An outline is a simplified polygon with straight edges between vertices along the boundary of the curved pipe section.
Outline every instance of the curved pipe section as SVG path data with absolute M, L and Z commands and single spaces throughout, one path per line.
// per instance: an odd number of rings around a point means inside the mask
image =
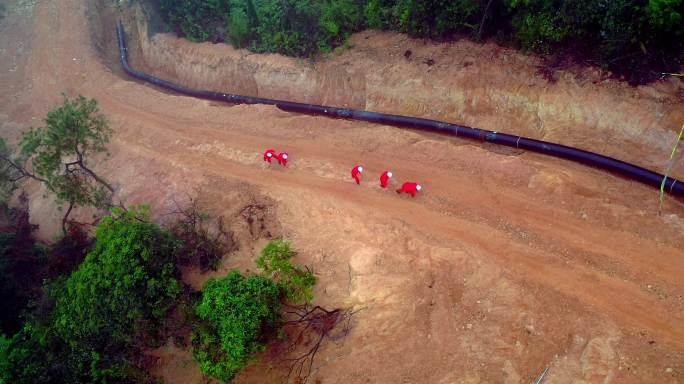
M 237 104 L 262 104 L 273 105 L 285 111 L 363 121 L 388 125 L 443 133 L 527 150 L 569 160 L 610 171 L 658 188 L 665 178 L 665 190 L 676 196 L 684 196 L 684 182 L 616 159 L 580 149 L 538 140 L 428 119 L 358 110 L 269 99 L 187 88 L 133 69 L 128 64 L 123 26 L 120 21 L 117 25 L 117 33 L 121 64 L 126 72 L 132 77 L 178 93 L 194 97 Z

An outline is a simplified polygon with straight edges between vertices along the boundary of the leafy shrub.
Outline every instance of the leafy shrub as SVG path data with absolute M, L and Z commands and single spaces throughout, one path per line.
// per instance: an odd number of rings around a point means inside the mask
M 256 260 L 256 265 L 264 271 L 265 276 L 275 281 L 281 289 L 286 299 L 293 303 L 309 302 L 313 297 L 312 289 L 316 282 L 316 279 L 312 272 L 299 266 L 293 266 L 289 261 L 295 254 L 288 242 L 283 240 L 275 240 L 269 242 L 260 253 Z
M 682 25 L 682 0 L 649 0 L 645 8 L 645 12 L 649 23 L 654 30 L 670 31 L 676 28 L 681 31 Z
M 160 9 L 165 16 L 178 33 L 186 37 L 192 41 L 205 41 L 217 33 L 217 28 L 224 25 L 225 17 L 229 14 L 230 4 L 229 0 L 210 1 L 204 0 L 184 0 L 180 1 L 172 0 L 160 0 Z
M 209 280 L 202 289 L 202 299 L 196 308 L 196 314 L 202 322 L 197 326 L 193 336 L 194 356 L 199 361 L 202 372 L 225 382 L 230 381 L 239 369 L 245 366 L 251 355 L 262 348 L 265 334 L 278 322 L 280 309 L 279 298 L 280 294 L 278 286 L 270 280 L 260 276 L 243 277 L 238 271 L 232 271 L 227 277 Z
M 358 1 L 350 0 L 339 0 L 337 1 L 322 2 L 319 23 L 319 27 L 321 34 L 319 44 L 324 44 L 318 48 L 322 50 L 343 45 L 347 39 L 351 32 L 359 30 L 363 25 L 363 13 Z
M 230 14 L 226 22 L 226 27 L 227 35 L 232 44 L 237 47 L 240 48 L 248 47 L 250 43 L 253 39 L 253 35 L 250 24 L 250 20 L 247 14 L 247 9 L 235 8 Z
M 63 288 L 55 293 L 56 303 L 54 318 L 54 330 L 81 363 L 74 369 L 96 381 L 109 379 L 121 380 L 129 368 L 127 355 L 143 337 L 148 335 L 155 329 L 155 325 L 167 311 L 180 290 L 174 262 L 178 243 L 169 233 L 161 230 L 158 226 L 147 221 L 145 209 L 134 209 L 129 212 L 115 212 L 114 216 L 104 218 L 96 228 L 96 240 L 93 248 L 79 267 L 66 281 Z
M 521 12 L 516 14 L 511 21 L 516 31 L 516 38 L 524 49 L 540 52 L 548 52 L 551 48 L 551 46 L 562 41 L 569 36 L 570 32 L 569 28 L 563 24 L 561 15 L 552 6 L 552 1 L 540 2 L 538 9 L 530 12 Z M 514 0 L 510 2 L 510 11 L 514 11 L 524 3 L 519 0 Z
M 41 352 L 41 346 L 34 335 L 30 326 L 26 326 L 12 337 L 6 338 L 0 334 L 0 383 L 5 384 L 28 384 L 47 383 L 51 381 L 46 374 L 48 370 L 48 362 Z
M 657 78 L 657 73 L 650 69 L 656 67 L 660 71 L 676 71 L 681 64 L 684 32 L 681 21 L 684 6 L 681 0 L 653 0 L 646 3 L 634 0 L 616 0 L 612 1 L 594 0 L 506 0 L 514 28 L 517 42 L 524 48 L 540 52 L 558 51 L 583 56 L 617 73 L 626 75 L 628 80 L 634 84 Z
M 142 367 L 141 349 L 155 344 L 159 339 L 158 332 L 166 332 L 169 326 L 182 327 L 186 324 L 170 324 L 176 320 L 166 321 L 170 309 L 176 305 L 189 306 L 190 300 L 186 292 L 181 293 L 175 265 L 179 259 L 180 243 L 174 236 L 148 221 L 146 207 L 133 207 L 128 211 L 114 210 L 112 216 L 104 218 L 96 228 L 96 239 L 85 259 L 70 276 L 60 275 L 42 287 L 42 295 L 36 295 L 26 314 L 23 326 L 10 337 L 0 337 L 0 384 L 45 383 L 151 383 L 155 382 Z M 77 228 L 72 227 L 73 239 L 61 242 L 50 251 L 50 255 L 66 253 L 68 258 L 47 271 L 67 273 L 76 261 L 71 253 L 77 254 L 88 248 L 88 241 Z M 277 314 L 277 287 L 275 287 L 276 306 L 274 310 Z M 8 247 L 0 247 L 2 253 Z
M 472 30 L 476 21 L 471 20 L 476 14 L 479 7 L 475 0 L 431 0 L 427 1 L 407 0 L 397 0 L 393 1 L 383 0 L 372 0 L 367 2 L 364 11 L 367 25 L 372 28 L 392 29 L 407 33 L 413 36 L 424 36 L 436 38 L 442 38 L 465 29 Z

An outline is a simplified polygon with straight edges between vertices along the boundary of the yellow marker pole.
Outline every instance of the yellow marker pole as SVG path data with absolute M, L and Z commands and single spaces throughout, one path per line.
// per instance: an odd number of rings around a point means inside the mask
M 663 201 L 665 183 L 667 179 L 669 173 L 673 165 L 674 157 L 676 153 L 679 143 L 684 133 L 684 124 L 683 124 L 678 137 L 673 147 L 670 158 L 669 163 L 664 173 L 664 177 L 661 184 L 660 189 L 660 206 L 659 210 L 661 210 Z

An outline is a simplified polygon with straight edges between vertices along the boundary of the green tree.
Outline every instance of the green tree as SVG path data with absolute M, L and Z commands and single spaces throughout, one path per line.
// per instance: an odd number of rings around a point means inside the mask
M 516 32 L 515 36 L 525 50 L 544 52 L 549 52 L 552 46 L 562 41 L 569 36 L 572 30 L 558 8 L 558 4 L 553 0 L 506 0 L 507 7 L 513 16 L 511 22 Z
M 293 266 L 290 261 L 295 255 L 289 242 L 282 240 L 275 240 L 269 242 L 263 249 L 255 262 L 258 267 L 263 270 L 265 276 L 276 282 L 281 289 L 286 299 L 292 303 L 300 303 L 312 301 L 313 296 L 313 288 L 316 282 L 316 278 L 308 268 L 303 268 L 299 266 Z
M 351 33 L 359 30 L 363 24 L 363 9 L 356 0 L 336 0 L 336 1 L 321 2 L 321 10 L 319 22 L 321 35 L 319 44 L 323 44 L 323 47 L 334 47 L 342 45 L 347 39 Z
M 152 334 L 180 291 L 175 264 L 178 243 L 170 234 L 147 220 L 146 208 L 134 208 L 127 212 L 116 210 L 113 216 L 105 217 L 96 227 L 96 240 L 94 246 L 78 269 L 65 281 L 64 288 L 55 293 L 54 329 L 56 333 L 70 349 L 80 363 L 75 369 L 94 380 L 100 381 L 107 377 L 120 380 L 131 366 L 128 354 L 140 344 L 139 340 Z
M 49 379 L 46 374 L 48 370 L 48 365 L 41 351 L 41 346 L 33 335 L 31 327 L 27 325 L 13 336 L 6 338 L 0 334 L 0 384 L 29 384 L 48 383 Z
M 45 126 L 40 128 L 32 128 L 23 135 L 20 155 L 12 158 L 4 140 L 0 142 L 0 175 L 3 179 L 1 191 L 5 194 L 14 188 L 17 182 L 30 178 L 40 181 L 54 194 L 59 205 L 67 202 L 67 208 L 62 221 L 63 230 L 66 234 L 68 218 L 74 207 L 83 206 L 91 206 L 102 208 L 109 206 L 114 189 L 106 180 L 98 175 L 90 168 L 88 161 L 90 157 L 99 154 L 108 154 L 106 146 L 112 133 L 105 116 L 99 111 L 96 101 L 82 96 L 70 100 L 65 96 L 62 106 L 49 112 L 45 119 Z
M 229 382 L 239 370 L 245 366 L 253 354 L 262 348 L 266 333 L 278 324 L 280 307 L 279 299 L 280 291 L 277 285 L 270 280 L 260 276 L 245 277 L 235 270 L 222 279 L 211 279 L 203 286 L 201 302 L 196 306 L 196 313 L 201 322 L 196 328 L 193 334 L 194 355 L 200 364 L 202 372 L 223 382 Z
M 55 333 L 53 322 L 54 299 L 55 293 L 61 290 L 65 279 L 61 278 L 47 283 L 42 287 L 43 295 L 36 298 L 26 315 L 26 320 L 21 329 L 10 337 L 3 338 L 0 346 L 0 384 L 55 384 L 79 382 L 87 382 L 86 378 L 75 367 L 81 364 L 80 357 L 71 352 L 66 345 Z
M 668 31 L 677 28 L 682 34 L 682 0 L 649 0 L 645 9 L 649 22 L 655 29 Z

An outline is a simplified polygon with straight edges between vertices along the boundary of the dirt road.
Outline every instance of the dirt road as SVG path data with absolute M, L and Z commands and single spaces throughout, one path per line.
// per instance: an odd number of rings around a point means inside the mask
M 546 367 L 551 367 L 545 383 L 684 383 L 684 206 L 669 198 L 659 216 L 656 190 L 586 167 L 539 155 L 509 151 L 456 139 L 380 126 L 292 114 L 267 106 L 228 106 L 169 94 L 128 79 L 117 68 L 113 24 L 117 8 L 74 0 L 17 2 L 0 23 L 0 85 L 0 121 L 3 135 L 15 139 L 60 101 L 60 92 L 96 98 L 114 130 L 110 157 L 95 166 L 118 186 L 118 195 L 128 203 L 150 203 L 158 218 L 172 208 L 172 200 L 197 195 L 211 213 L 234 219 L 242 249 L 226 257 L 218 275 L 232 268 L 253 269 L 253 251 L 263 244 L 263 232 L 290 238 L 299 251 L 298 262 L 312 265 L 319 279 L 316 300 L 324 305 L 362 308 L 345 343 L 325 345 L 315 365 L 314 377 L 324 383 L 528 383 Z M 498 112 L 491 102 L 511 107 L 511 95 L 541 93 L 559 95 L 542 101 L 546 115 L 600 113 L 602 102 L 609 120 L 624 119 L 624 124 L 609 125 L 603 117 L 588 118 L 584 124 L 564 125 L 559 117 L 534 132 L 546 139 L 595 150 L 646 166 L 662 165 L 672 138 L 673 122 L 682 115 L 681 83 L 675 82 L 634 90 L 611 80 L 596 80 L 596 74 L 564 74 L 577 85 L 573 89 L 565 79 L 554 85 L 534 76 L 534 60 L 494 47 L 461 42 L 447 48 L 391 34 L 367 33 L 352 38 L 354 48 L 306 70 L 309 75 L 344 66 L 356 71 L 369 67 L 364 99 L 324 76 L 308 97 L 388 111 L 444 118 L 430 109 L 405 110 L 413 91 L 417 98 L 437 97 L 438 90 L 424 87 L 431 75 L 444 77 L 443 84 L 457 83 L 456 71 L 477 69 L 468 76 L 482 76 L 486 67 L 507 59 L 515 72 L 505 84 L 489 76 L 489 92 L 508 88 L 506 99 L 493 97 L 457 112 L 463 123 L 525 134 L 530 117 Z M 202 382 L 188 354 L 169 347 L 154 352 L 160 359 L 156 371 L 170 383 Z M 59 213 L 35 186 L 30 186 L 32 220 L 41 223 L 41 235 L 49 239 L 57 230 Z M 471 64 L 459 69 L 444 66 L 440 75 L 420 62 L 401 62 L 406 46 L 418 56 L 429 53 L 439 63 L 451 57 L 449 49 L 470 50 Z M 423 183 L 425 190 L 415 199 L 378 188 L 377 176 L 389 167 L 398 181 L 413 180 Z M 184 80 L 181 65 L 155 65 L 150 47 L 136 47 L 133 35 L 132 63 L 159 74 Z M 198 47 L 165 36 L 155 48 L 235 57 L 232 49 L 206 44 Z M 292 156 L 287 169 L 264 167 L 259 153 L 268 147 L 285 148 Z M 409 80 L 401 85 L 408 91 L 401 100 L 377 89 L 384 73 L 392 79 L 400 69 Z M 240 57 L 268 63 L 257 69 L 299 71 L 293 61 L 273 55 L 258 56 L 242 52 Z M 266 382 L 276 376 L 261 364 L 246 369 L 236 381 L 248 383 Z M 358 162 L 366 168 L 364 184 L 356 186 L 347 175 L 350 168 Z M 242 222 L 244 207 L 259 207 L 259 228 Z M 208 276 L 189 272 L 186 279 L 199 286 Z M 268 92 L 258 78 L 252 88 L 263 97 Z M 679 164 L 674 176 L 684 177 L 684 167 Z M 647 119 L 656 114 L 663 127 Z M 347 90 L 335 96 L 334 87 Z M 639 145 L 640 139 L 657 146 Z

